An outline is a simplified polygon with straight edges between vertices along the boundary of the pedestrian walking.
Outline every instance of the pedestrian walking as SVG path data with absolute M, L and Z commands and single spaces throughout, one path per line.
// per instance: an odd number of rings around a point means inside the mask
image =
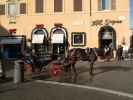
M 123 47 L 120 45 L 119 45 L 117 50 L 116 57 L 118 61 L 124 60 L 123 59 Z
M 127 58 L 128 58 L 128 49 L 129 49 L 127 45 L 126 44 L 122 44 L 123 50 L 123 54 L 122 52 L 123 58 L 123 60 Z
M 92 48 L 90 48 L 88 56 L 88 59 L 90 64 L 90 68 L 89 73 L 90 71 L 90 75 L 94 75 L 93 74 L 94 67 L 93 67 L 95 62 L 97 59 L 97 55 L 96 51 Z

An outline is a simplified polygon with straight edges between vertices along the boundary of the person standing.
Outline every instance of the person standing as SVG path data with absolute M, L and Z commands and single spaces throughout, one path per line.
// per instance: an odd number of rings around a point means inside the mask
M 116 57 L 118 61 L 124 60 L 123 59 L 123 47 L 120 45 L 119 44 L 117 51 L 117 56 Z
M 111 48 L 107 46 L 105 46 L 104 51 L 104 55 L 107 61 L 110 61 L 111 57 Z
M 105 59 L 109 50 L 108 46 L 106 45 L 105 44 L 104 51 L 104 55 Z
M 127 58 L 128 58 L 128 47 L 125 43 L 123 45 L 122 43 L 123 50 L 123 54 L 122 52 L 123 58 L 123 60 Z

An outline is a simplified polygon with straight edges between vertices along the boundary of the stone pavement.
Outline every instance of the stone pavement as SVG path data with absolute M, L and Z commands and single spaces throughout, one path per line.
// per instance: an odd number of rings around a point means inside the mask
M 132 100 L 132 98 L 125 97 L 116 95 L 110 94 L 103 92 L 99 92 L 91 90 L 91 91 L 87 89 L 83 89 L 74 87 L 70 87 L 58 85 L 45 84 L 41 83 L 31 82 L 27 82 L 29 83 L 22 84 L 18 86 L 12 86 L 12 89 L 11 86 L 8 90 L 8 88 L 4 89 L 6 90 L 0 91 L 0 100 Z
M 95 67 L 94 75 L 92 76 L 89 75 L 89 67 L 88 62 L 81 62 L 83 61 L 76 63 L 76 66 L 78 70 L 78 74 L 76 77 L 73 73 L 72 76 L 73 77 L 69 77 L 65 76 L 60 79 L 59 82 L 62 83 L 70 84 L 81 85 L 81 88 L 73 86 L 56 84 L 50 84 L 43 82 L 42 83 L 34 81 L 35 80 L 51 81 L 54 82 L 54 80 L 50 77 L 43 76 L 38 76 L 31 81 L 22 83 L 23 84 L 18 85 L 14 85 L 11 81 L 7 83 L 0 83 L 0 100 L 48 100 L 53 100 L 51 99 L 58 100 L 82 100 L 80 99 L 87 100 L 133 100 L 133 98 L 128 98 L 133 96 L 133 85 L 132 87 L 133 82 L 132 78 L 133 74 L 133 61 L 129 61 L 115 62 L 116 61 L 110 62 L 97 62 L 94 67 Z M 111 91 L 119 91 L 120 93 L 124 93 L 128 96 L 122 96 L 111 94 L 105 92 L 101 92 L 84 88 L 82 88 L 82 86 L 90 87 L 94 87 L 102 89 L 107 89 Z

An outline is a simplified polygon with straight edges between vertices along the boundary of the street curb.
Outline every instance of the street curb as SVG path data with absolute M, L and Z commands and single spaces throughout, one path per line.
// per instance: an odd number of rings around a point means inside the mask
M 52 81 L 47 81 L 39 80 L 34 81 L 37 83 L 43 83 L 47 84 L 58 85 L 72 87 L 86 89 L 95 91 L 102 92 L 115 95 L 120 96 L 127 97 L 133 99 L 133 94 L 123 92 L 119 91 L 111 90 L 112 89 L 107 89 L 95 87 L 82 85 L 73 84 L 67 83 L 63 83 Z

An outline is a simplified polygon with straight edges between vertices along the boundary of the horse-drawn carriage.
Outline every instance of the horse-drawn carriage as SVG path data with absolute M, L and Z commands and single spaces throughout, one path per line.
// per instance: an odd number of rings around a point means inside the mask
M 67 73 L 68 71 L 68 73 L 73 71 L 76 76 L 78 74 L 75 66 L 76 62 L 80 60 L 85 61 L 91 62 L 90 63 L 90 73 L 92 76 L 93 70 L 93 65 L 94 63 L 97 59 L 97 55 L 95 51 L 95 49 L 88 49 L 90 48 L 84 49 L 79 48 L 75 48 L 73 49 L 72 49 L 68 51 L 68 55 L 65 57 L 59 56 L 59 54 L 56 60 L 52 60 L 48 65 L 42 67 L 42 71 L 48 72 L 48 74 L 55 79 L 59 79 L 59 76 L 60 78 L 62 74 L 66 72 Z
M 84 61 L 88 61 L 90 64 L 90 73 L 92 76 L 93 72 L 93 65 L 96 60 L 97 60 L 98 56 L 102 56 L 104 54 L 100 55 L 101 52 L 97 51 L 99 50 L 95 48 L 91 49 L 89 48 L 85 49 L 77 48 L 73 48 L 75 49 L 70 49 L 68 52 L 66 57 L 61 55 L 57 55 L 57 59 L 53 59 L 48 62 L 50 63 L 47 63 L 47 64 L 40 67 L 40 72 L 46 72 L 52 77 L 55 79 L 59 79 L 59 77 L 61 77 L 63 73 L 68 72 L 70 72 L 72 68 L 72 72 L 73 71 L 76 76 L 77 74 L 76 68 L 75 66 L 76 62 L 80 60 Z M 38 61 L 36 65 L 39 65 Z M 94 51 L 93 52 L 93 53 L 90 52 Z M 52 58 L 52 55 L 51 56 Z

